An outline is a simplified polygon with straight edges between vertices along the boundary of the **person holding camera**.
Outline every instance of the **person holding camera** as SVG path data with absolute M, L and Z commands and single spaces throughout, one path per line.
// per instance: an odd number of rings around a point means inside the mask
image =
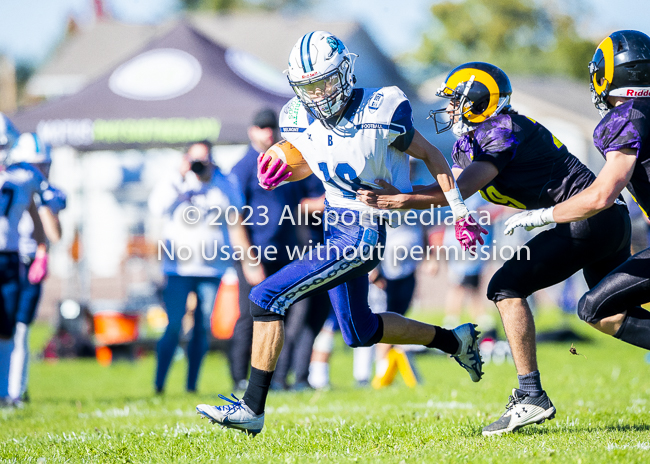
M 162 261 L 165 283 L 163 299 L 169 322 L 164 334 L 157 344 L 157 365 L 155 381 L 155 389 L 158 394 L 163 392 L 166 377 L 179 341 L 189 293 L 195 292 L 197 303 L 194 312 L 194 325 L 186 348 L 188 367 L 186 391 L 195 392 L 201 363 L 208 348 L 208 336 L 212 312 L 221 278 L 228 267 L 232 265 L 231 259 L 242 259 L 242 265 L 247 273 L 254 274 L 259 267 L 250 253 L 234 254 L 237 249 L 249 250 L 239 213 L 243 205 L 243 198 L 236 179 L 223 174 L 213 162 L 211 155 L 212 144 L 206 140 L 191 144 L 183 157 L 179 171 L 155 187 L 149 199 L 149 207 L 153 214 L 164 217 L 163 239 L 158 242 L 158 256 Z

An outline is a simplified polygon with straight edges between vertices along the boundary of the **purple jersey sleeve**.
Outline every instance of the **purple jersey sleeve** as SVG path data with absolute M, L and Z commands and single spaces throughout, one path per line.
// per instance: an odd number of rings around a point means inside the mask
M 463 169 L 467 167 L 471 162 L 473 158 L 473 147 L 469 136 L 465 135 L 456 141 L 453 146 L 451 155 L 453 162 L 453 167 Z
M 479 147 L 473 158 L 474 161 L 488 161 L 495 165 L 500 173 L 513 158 L 519 142 L 515 136 L 512 124 L 512 120 L 509 115 L 500 115 L 484 122 L 475 133 L 475 138 Z
M 642 143 L 642 136 L 638 129 L 639 125 L 635 124 L 636 120 L 644 118 L 644 114 L 631 106 L 630 101 L 611 110 L 601 121 L 596 128 L 593 135 L 594 144 L 604 157 L 608 152 L 620 150 L 626 148 L 637 150 L 637 155 Z

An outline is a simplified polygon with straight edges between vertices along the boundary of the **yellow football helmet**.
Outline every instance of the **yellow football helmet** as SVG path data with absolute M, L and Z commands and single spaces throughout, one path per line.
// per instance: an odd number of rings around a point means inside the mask
M 607 101 L 608 96 L 614 96 L 635 98 L 640 97 L 650 97 L 650 37 L 642 32 L 631 30 L 621 30 L 613 33 L 601 42 L 589 64 L 590 82 L 593 103 L 603 117 L 612 107 Z
M 487 119 L 498 114 L 509 105 L 512 89 L 508 76 L 499 68 L 489 63 L 477 62 L 471 62 L 456 67 L 449 73 L 441 87 L 436 93 L 437 96 L 451 100 L 454 105 L 453 112 L 448 111 L 447 107 L 429 112 L 429 117 L 433 119 L 438 134 L 452 128 L 455 135 L 459 137 L 468 132 Z

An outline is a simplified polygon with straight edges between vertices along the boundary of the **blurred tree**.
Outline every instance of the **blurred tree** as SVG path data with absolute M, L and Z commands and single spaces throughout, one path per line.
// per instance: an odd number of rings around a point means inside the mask
M 181 0 L 184 9 L 191 10 L 201 10 L 225 12 L 233 10 L 238 7 L 243 3 L 242 0 Z
M 577 34 L 575 22 L 572 17 L 559 11 L 550 3 L 531 2 L 526 0 L 464 0 L 439 3 L 430 8 L 437 21 L 432 31 L 425 34 L 419 49 L 414 52 L 413 59 L 431 65 L 439 64 L 456 65 L 469 61 L 487 61 L 501 67 L 509 73 L 540 74 L 559 74 L 584 79 L 588 76 L 587 67 L 597 44 L 582 38 Z
M 312 5 L 314 0 L 181 0 L 185 10 L 199 10 L 219 12 L 229 12 L 237 9 L 252 8 L 257 8 L 267 10 L 276 10 L 285 8 L 290 9 L 305 9 Z

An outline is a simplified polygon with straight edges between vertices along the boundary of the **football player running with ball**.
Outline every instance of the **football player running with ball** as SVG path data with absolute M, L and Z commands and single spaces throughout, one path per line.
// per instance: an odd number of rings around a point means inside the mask
M 555 222 L 561 224 L 586 220 L 611 208 L 620 193 L 626 186 L 646 215 L 650 210 L 650 80 L 650 37 L 638 31 L 624 30 L 613 33 L 600 44 L 589 66 L 591 81 L 592 100 L 603 118 L 593 133 L 594 144 L 606 159 L 606 163 L 591 186 L 573 197 L 550 208 L 535 210 L 515 215 L 508 220 L 508 231 L 520 226 L 529 229 Z M 650 313 L 640 306 L 650 301 L 650 248 L 638 253 L 614 270 L 582 297 L 578 304 L 578 314 L 581 319 L 600 331 L 633 345 L 650 350 Z
M 509 103 L 512 90 L 508 77 L 502 70 L 491 64 L 476 62 L 462 65 L 452 70 L 437 95 L 449 99 L 449 106 L 431 113 L 439 132 L 451 128 L 459 138 L 453 147 L 454 172 L 458 177 L 458 186 L 465 199 L 478 191 L 490 202 L 521 209 L 550 208 L 588 190 L 596 179 L 595 175 L 574 156 L 541 124 L 511 109 Z M 626 206 L 617 193 L 611 197 L 611 207 L 581 221 L 560 225 L 542 232 L 526 243 L 529 253 L 516 254 L 495 273 L 488 286 L 488 298 L 497 304 L 518 373 L 519 388 L 514 388 L 504 414 L 497 420 L 483 429 L 484 436 L 511 432 L 529 424 L 542 422 L 555 416 L 555 408 L 542 387 L 537 364 L 534 320 L 526 299 L 532 293 L 560 282 L 582 269 L 588 286 L 592 288 L 606 275 L 629 257 L 630 237 L 630 222 Z M 383 208 L 426 208 L 446 202 L 439 186 L 434 184 L 414 193 L 398 193 L 388 185 L 389 196 L 370 191 L 360 191 L 360 196 L 367 204 Z
M 423 160 L 440 185 L 455 217 L 457 237 L 465 247 L 474 246 L 484 232 L 470 215 L 454 182 L 451 171 L 440 151 L 429 143 L 413 127 L 411 106 L 403 92 L 395 86 L 376 89 L 354 88 L 355 80 L 353 70 L 355 57 L 340 40 L 328 32 L 316 31 L 305 35 L 296 43 L 289 56 L 288 79 L 297 96 L 287 103 L 281 113 L 280 128 L 282 136 L 300 151 L 314 174 L 325 184 L 327 204 L 324 218 L 326 245 L 289 264 L 252 289 L 250 297 L 254 326 L 251 373 L 248 387 L 242 399 L 221 397 L 230 403 L 223 406 L 198 405 L 198 413 L 221 425 L 255 434 L 263 430 L 264 408 L 274 369 L 283 344 L 285 311 L 294 303 L 304 298 L 327 291 L 337 316 L 345 342 L 352 347 L 369 346 L 379 342 L 393 344 L 419 344 L 439 349 L 453 356 L 469 373 L 472 380 L 477 383 L 482 375 L 482 362 L 478 351 L 477 334 L 473 324 L 463 324 L 452 331 L 408 319 L 394 313 L 374 314 L 368 306 L 368 274 L 379 262 L 379 253 L 385 242 L 385 221 L 377 215 L 381 212 L 357 200 L 356 190 L 380 188 L 375 179 L 386 179 L 406 191 L 412 191 L 409 176 L 409 156 Z M 272 189 L 288 178 L 287 165 L 278 159 L 269 167 L 269 156 L 261 155 L 258 164 L 258 178 L 263 189 Z

